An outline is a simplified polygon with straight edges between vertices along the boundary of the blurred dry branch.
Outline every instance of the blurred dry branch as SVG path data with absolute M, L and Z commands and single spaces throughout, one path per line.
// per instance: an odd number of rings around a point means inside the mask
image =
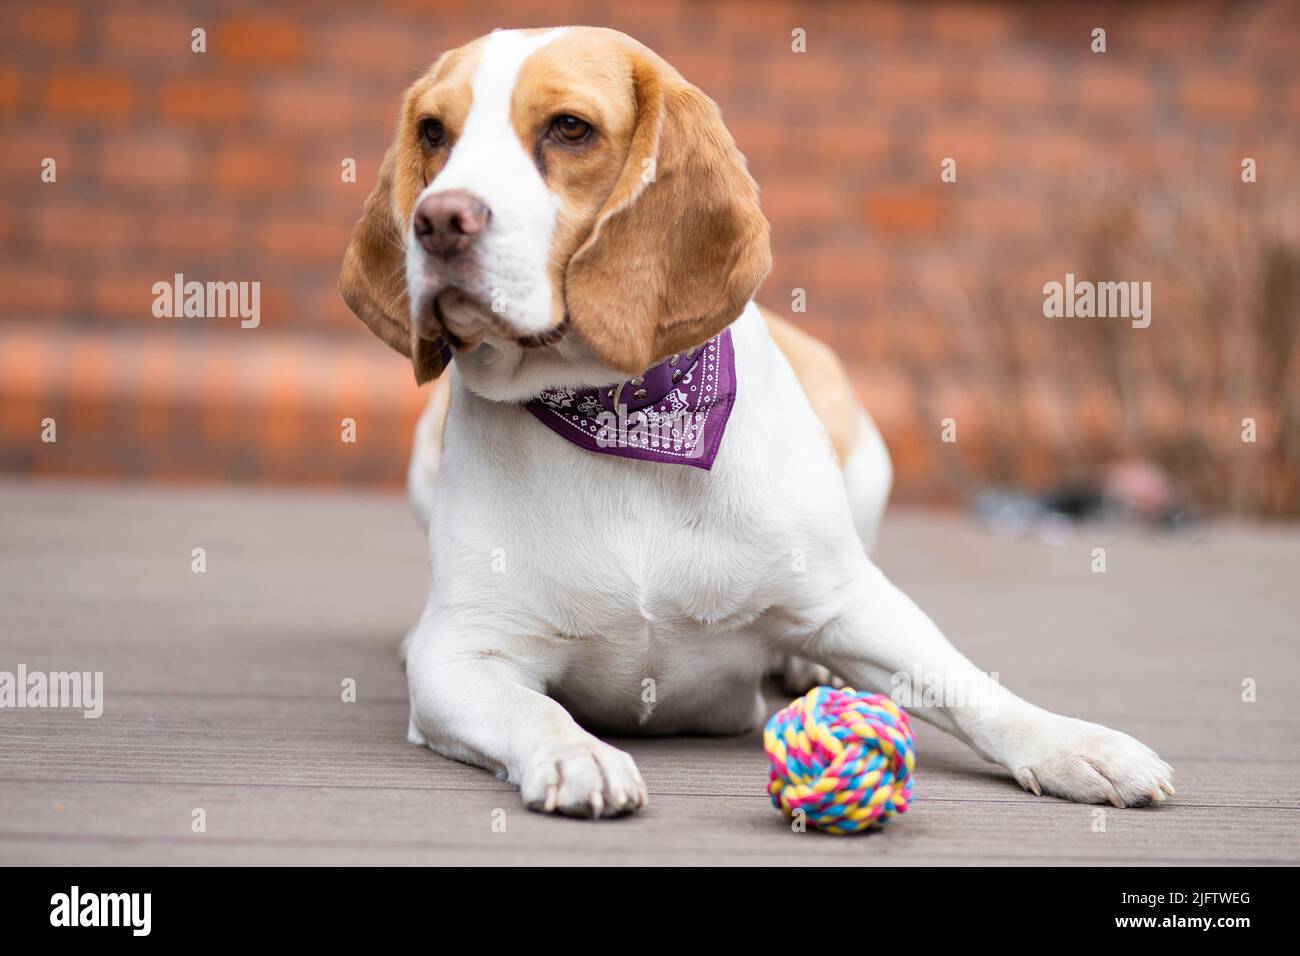
M 1041 246 L 991 250 L 964 324 L 979 329 L 978 346 L 968 357 L 981 372 L 986 404 L 999 410 L 986 427 L 991 450 L 980 470 L 985 478 L 1009 483 L 1025 473 L 1015 456 L 1018 435 L 1027 431 L 1050 439 L 1048 474 L 1064 478 L 1119 458 L 1141 457 L 1160 465 L 1195 503 L 1215 510 L 1274 516 L 1300 515 L 1300 185 L 1242 184 L 1213 199 L 1166 182 L 1154 185 L 1103 176 L 1053 202 L 1054 222 L 1068 224 Z M 1042 283 L 1062 280 L 1068 271 L 1081 281 L 1151 281 L 1152 323 L 1137 329 L 1124 318 L 1044 318 Z M 1247 418 L 1255 422 L 1256 442 L 1243 441 Z

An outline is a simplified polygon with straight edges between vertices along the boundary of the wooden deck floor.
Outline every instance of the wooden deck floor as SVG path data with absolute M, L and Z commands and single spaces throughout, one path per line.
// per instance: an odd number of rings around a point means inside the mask
M 407 703 L 394 647 L 421 607 L 425 570 L 423 544 L 402 500 L 392 497 L 308 492 L 198 491 L 0 483 L 0 669 L 104 671 L 105 715 L 90 721 L 74 710 L 0 710 L 0 864 L 522 863 L 685 864 L 1300 863 L 1300 530 L 1224 524 L 1173 540 L 1107 530 L 1065 547 L 995 541 L 965 519 L 906 511 L 890 514 L 879 562 L 979 665 L 1039 704 L 1119 727 L 1150 743 L 1177 768 L 1178 797 L 1154 808 L 1104 812 L 1105 832 L 1094 832 L 1095 809 L 1032 796 L 939 731 L 919 728 L 916 803 L 888 832 L 856 839 L 792 833 L 764 796 L 765 763 L 758 738 L 621 740 L 637 759 L 653 796 L 650 808 L 632 818 L 596 823 L 544 817 L 523 810 L 513 789 L 490 775 L 404 743 Z M 1091 574 L 1089 551 L 1107 547 L 1108 573 Z M 357 681 L 358 702 L 341 702 L 340 683 L 347 676 Z M 191 549 L 206 548 L 207 573 L 191 573 Z M 1240 701 L 1245 678 L 1258 681 L 1258 702 Z M 195 808 L 206 813 L 206 833 L 190 830 Z M 506 832 L 493 832 L 494 809 L 505 809 Z

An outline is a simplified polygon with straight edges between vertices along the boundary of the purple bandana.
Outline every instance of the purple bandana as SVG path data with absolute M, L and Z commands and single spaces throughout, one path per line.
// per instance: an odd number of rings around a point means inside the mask
M 690 465 L 709 470 L 717 454 L 736 395 L 734 351 L 729 328 L 701 346 L 663 360 L 639 376 L 611 386 L 581 389 L 564 387 L 548 390 L 525 404 L 526 409 L 549 428 L 571 442 L 591 452 L 649 461 Z

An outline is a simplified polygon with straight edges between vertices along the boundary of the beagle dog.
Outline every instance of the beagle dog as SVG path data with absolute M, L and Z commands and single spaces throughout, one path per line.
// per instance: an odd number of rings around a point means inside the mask
M 1082 802 L 1137 806 L 1172 795 L 1171 767 L 1129 735 L 1033 706 L 976 668 L 868 558 L 893 477 L 885 446 L 831 350 L 752 301 L 770 266 L 769 233 L 755 184 L 714 103 L 651 50 L 612 29 L 574 28 L 498 31 L 445 54 L 406 92 L 393 141 L 347 250 L 339 285 L 346 303 L 379 338 L 411 359 L 418 383 L 438 380 L 417 431 L 407 484 L 428 536 L 432 569 L 425 611 L 402 645 L 410 692 L 409 740 L 449 757 L 493 770 L 518 785 L 529 809 L 595 818 L 622 815 L 646 805 L 647 789 L 632 758 L 593 734 L 738 734 L 761 726 L 767 714 L 760 682 L 777 667 L 814 684 L 836 675 L 852 686 L 882 691 L 1008 770 L 1025 789 Z

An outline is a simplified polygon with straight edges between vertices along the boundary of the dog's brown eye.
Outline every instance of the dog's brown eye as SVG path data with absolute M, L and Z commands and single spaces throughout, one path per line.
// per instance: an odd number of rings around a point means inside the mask
M 557 117 L 552 121 L 551 128 L 554 135 L 559 141 L 571 144 L 577 144 L 587 140 L 592 130 L 591 125 L 574 116 L 565 114 Z
M 446 136 L 444 127 L 441 121 L 435 118 L 425 118 L 420 125 L 420 132 L 424 145 L 431 149 L 436 149 L 445 144 Z

